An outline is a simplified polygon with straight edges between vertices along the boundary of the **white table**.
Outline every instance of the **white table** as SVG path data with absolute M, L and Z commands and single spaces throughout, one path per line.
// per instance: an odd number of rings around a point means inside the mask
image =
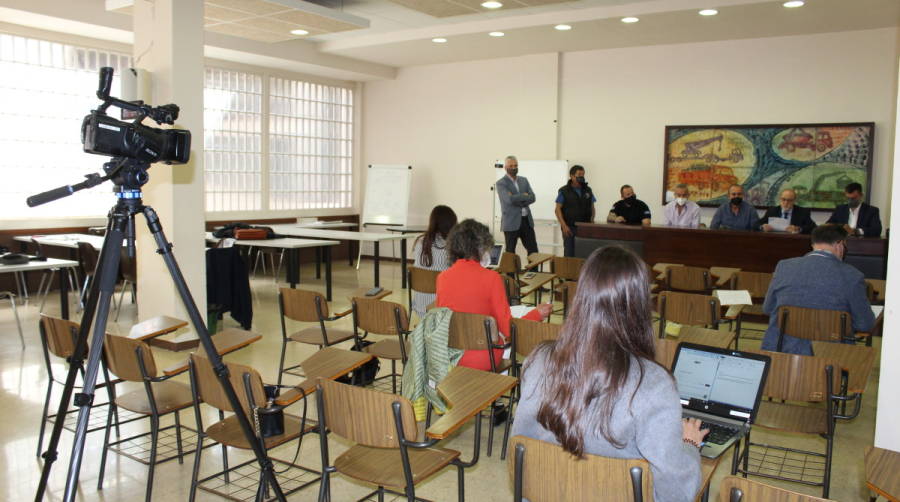
M 44 270 L 57 270 L 59 273 L 61 315 L 63 319 L 69 319 L 68 300 L 68 282 L 65 273 L 65 269 L 76 267 L 80 264 L 77 261 L 48 258 L 44 261 L 30 261 L 29 263 L 20 265 L 6 265 L 0 264 L 0 273 L 9 273 L 24 272 Z
M 334 221 L 321 221 L 317 222 L 311 222 L 291 224 L 285 224 L 303 228 L 316 228 L 325 229 L 348 228 L 357 227 L 360 225 L 352 222 Z
M 406 258 L 406 234 L 399 234 L 372 232 L 362 232 L 322 229 L 299 226 L 295 224 L 271 225 L 271 227 L 277 234 L 318 239 L 330 239 L 342 241 L 373 242 L 374 246 L 374 286 L 380 286 L 379 267 L 379 244 L 383 241 L 401 240 L 401 248 L 402 288 L 406 288 L 406 271 L 407 267 Z
M 331 258 L 330 247 L 340 244 L 337 240 L 323 240 L 288 238 L 278 238 L 274 239 L 254 240 L 234 240 L 234 245 L 257 247 L 280 248 L 288 251 L 288 263 L 286 269 L 286 277 L 292 289 L 299 283 L 299 249 L 308 248 L 316 248 L 317 251 L 321 250 L 325 264 L 326 299 L 331 302 L 332 296 L 332 289 Z M 211 232 L 206 232 L 206 240 L 217 243 L 220 239 L 214 237 Z
M 38 242 L 39 244 L 49 246 L 64 247 L 72 250 L 77 250 L 79 242 L 86 242 L 91 244 L 98 252 L 102 247 L 105 237 L 96 235 L 69 233 L 67 234 L 30 235 L 17 236 L 13 239 L 22 243 L 22 252 L 24 252 L 26 247 L 25 243 L 29 243 L 33 240 Z M 75 259 L 75 251 L 73 251 L 71 258 Z

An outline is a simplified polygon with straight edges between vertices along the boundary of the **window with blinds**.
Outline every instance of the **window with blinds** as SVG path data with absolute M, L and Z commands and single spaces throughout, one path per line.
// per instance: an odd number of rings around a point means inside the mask
M 24 203 L 27 196 L 61 186 L 82 181 L 85 174 L 102 171 L 102 165 L 109 158 L 84 153 L 81 144 L 81 125 L 83 117 L 100 104 L 96 96 L 99 67 L 112 66 L 116 75 L 130 67 L 130 56 L 123 54 L 5 34 L 0 34 L 0 149 L 0 170 L 6 181 L 0 185 L 0 219 L 105 216 L 115 201 L 110 184 L 105 184 L 35 208 L 30 208 Z M 113 82 L 113 94 L 119 95 L 120 84 L 117 76 Z

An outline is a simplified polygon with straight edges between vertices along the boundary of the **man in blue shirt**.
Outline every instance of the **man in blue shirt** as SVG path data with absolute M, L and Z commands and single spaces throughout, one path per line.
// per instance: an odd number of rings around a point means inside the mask
M 580 222 L 593 222 L 595 217 L 595 209 L 594 204 L 596 200 L 585 179 L 585 169 L 579 165 L 575 165 L 569 171 L 570 178 L 568 183 L 560 188 L 555 202 L 556 206 L 555 213 L 562 232 L 564 247 L 564 256 L 570 257 L 574 256 L 575 242 L 575 226 Z
M 758 215 L 754 207 L 743 199 L 743 188 L 739 185 L 731 185 L 728 192 L 729 202 L 723 204 L 718 208 L 713 217 L 709 229 L 743 230 L 752 231 L 758 219 Z

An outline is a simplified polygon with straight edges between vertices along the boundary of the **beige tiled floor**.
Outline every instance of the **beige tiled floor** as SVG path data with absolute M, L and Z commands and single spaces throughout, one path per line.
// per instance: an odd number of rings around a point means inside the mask
M 39 421 L 47 380 L 38 334 L 36 302 L 31 301 L 19 310 L 26 333 L 26 349 L 21 351 L 9 306 L 0 305 L 0 396 L 0 500 L 32 500 L 43 464 L 35 455 Z M 851 422 L 838 423 L 831 497 L 841 501 L 867 500 L 868 495 L 864 485 L 863 452 L 873 441 L 878 369 L 876 362 L 860 416 Z M 143 496 L 147 474 L 147 467 L 130 459 L 110 454 L 103 491 L 97 491 L 97 477 L 102 438 L 101 433 L 91 433 L 88 438 L 80 482 L 80 500 L 140 500 Z M 253 330 L 263 335 L 263 340 L 229 356 L 227 360 L 248 364 L 258 369 L 266 381 L 275 381 L 281 344 L 280 324 L 276 300 L 277 286 L 271 277 L 253 278 L 254 319 Z M 465 472 L 466 499 L 470 501 L 508 501 L 512 498 L 506 463 L 498 459 L 502 428 L 498 428 L 493 457 L 487 457 L 483 448 L 479 464 Z M 183 466 L 173 461 L 158 466 L 154 488 L 154 500 L 187 500 L 193 455 L 188 455 Z M 364 262 L 359 272 L 340 262 L 335 265 L 334 308 L 341 309 L 349 304 L 345 296 L 353 288 L 372 284 L 371 262 Z M 456 501 L 456 475 L 453 469 L 442 472 L 420 486 L 417 495 L 438 501 Z M 54 466 L 47 500 L 61 500 L 73 434 L 64 431 L 59 451 L 60 459 Z M 333 501 L 354 500 L 369 492 L 369 487 L 338 476 L 333 479 Z M 406 291 L 400 289 L 399 265 L 392 263 L 382 263 L 382 285 L 395 291 L 389 299 L 406 304 Z M 318 436 L 305 437 L 299 463 L 316 469 L 320 468 Z M 467 459 L 472 453 L 473 429 L 471 425 L 442 446 L 459 449 Z M 126 303 L 118 323 L 110 323 L 109 332 L 127 332 L 135 316 L 135 307 Z M 822 449 L 825 441 L 813 438 L 784 436 L 776 439 L 801 448 Z M 221 455 L 217 448 L 204 451 L 201 475 L 213 472 L 220 464 Z M 287 361 L 298 361 L 312 353 L 313 348 L 290 344 Z M 292 495 L 289 500 L 306 501 L 315 500 L 318 488 L 316 484 Z M 730 467 L 730 454 L 726 455 L 713 480 L 713 494 Z M 155 354 L 160 368 L 185 356 L 157 350 Z M 275 449 L 274 456 L 289 460 L 295 453 L 294 443 Z M 332 437 L 330 443 L 332 457 L 340 453 L 347 445 Z M 818 489 L 792 484 L 783 485 L 804 493 L 818 494 Z M 58 300 L 50 297 L 47 302 L 47 313 L 58 314 Z M 183 413 L 183 424 L 195 428 L 193 412 Z M 774 435 L 754 431 L 754 440 L 771 441 Z M 301 275 L 306 282 L 313 276 L 311 267 L 305 266 Z M 146 425 L 130 424 L 123 430 L 146 431 Z M 305 282 L 302 287 L 323 290 L 322 284 Z M 200 492 L 197 500 L 223 500 Z M 239 452 L 231 455 L 232 461 L 249 456 Z M 349 318 L 338 322 L 343 327 L 350 327 Z M 57 367 L 61 378 L 65 370 L 60 362 Z M 226 316 L 226 326 L 237 325 Z

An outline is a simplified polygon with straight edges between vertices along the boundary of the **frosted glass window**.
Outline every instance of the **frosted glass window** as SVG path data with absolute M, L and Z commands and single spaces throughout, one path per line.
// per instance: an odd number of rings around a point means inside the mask
M 204 100 L 204 159 L 206 211 L 245 211 L 262 209 L 262 120 L 263 81 L 260 75 L 207 67 L 205 73 Z
M 0 34 L 0 151 L 0 173 L 8 182 L 0 185 L 0 219 L 105 216 L 116 200 L 111 191 L 112 184 L 107 183 L 31 209 L 24 203 L 27 196 L 61 186 L 78 183 L 89 173 L 102 173 L 102 164 L 110 158 L 82 152 L 81 125 L 83 117 L 101 103 L 96 97 L 99 67 L 112 66 L 115 72 L 111 94 L 120 95 L 119 74 L 132 65 L 129 55 L 4 34 Z M 118 118 L 118 108 L 110 108 L 110 114 Z
M 269 81 L 269 208 L 275 210 L 296 209 L 349 208 L 352 203 L 352 90 L 338 87 L 272 77 Z

